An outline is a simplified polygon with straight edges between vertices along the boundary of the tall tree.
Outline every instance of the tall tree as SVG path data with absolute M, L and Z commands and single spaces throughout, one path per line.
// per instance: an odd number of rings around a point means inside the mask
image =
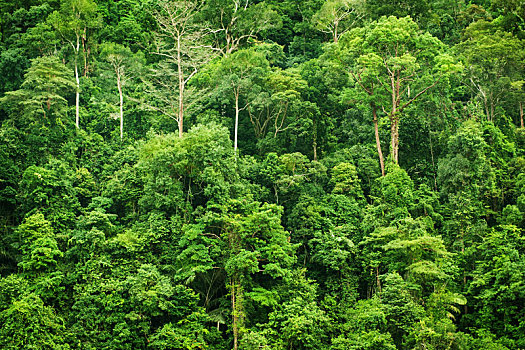
M 333 42 L 336 43 L 343 34 L 355 26 L 365 15 L 365 0 L 329 0 L 324 3 L 317 13 L 313 16 L 312 21 L 316 24 L 317 29 L 325 33 L 329 33 L 332 37 Z
M 0 99 L 4 106 L 11 106 L 12 110 L 17 112 L 12 114 L 18 118 L 22 118 L 24 124 L 28 124 L 38 121 L 44 124 L 57 121 L 66 114 L 67 102 L 66 97 L 75 87 L 75 83 L 68 78 L 71 72 L 57 57 L 51 56 L 45 56 L 33 60 L 31 65 L 24 77 L 24 82 L 19 90 L 7 92 L 4 97 Z
M 156 110 L 176 120 L 178 126 L 179 138 L 183 133 L 183 123 L 187 97 L 186 90 L 187 83 L 197 73 L 199 69 L 213 57 L 212 52 L 205 44 L 204 40 L 208 33 L 203 26 L 196 22 L 195 17 L 200 9 L 198 1 L 186 0 L 170 1 L 162 0 L 154 14 L 159 29 L 155 34 L 155 54 L 159 56 L 161 60 L 158 65 L 153 71 L 153 92 L 160 101 L 161 107 L 149 104 L 149 108 Z M 173 90 L 178 90 L 178 97 L 175 103 L 170 95 Z
M 279 285 L 281 280 L 290 276 L 290 268 L 294 260 L 294 246 L 290 243 L 287 233 L 281 225 L 282 208 L 274 204 L 260 203 L 248 197 L 240 199 L 230 199 L 219 205 L 209 205 L 208 210 L 196 225 L 185 225 L 181 245 L 184 249 L 180 256 L 192 260 L 184 261 L 183 270 L 204 271 L 218 267 L 225 270 L 227 277 L 225 281 L 229 293 L 232 317 L 233 349 L 237 350 L 249 323 L 254 323 L 248 318 L 250 301 L 252 310 L 256 304 L 274 305 L 278 302 L 274 298 L 274 288 Z
M 97 6 L 93 0 L 68 0 L 61 3 L 60 11 L 53 12 L 48 18 L 48 20 L 66 43 L 73 50 L 75 79 L 76 83 L 75 114 L 75 124 L 78 129 L 80 124 L 79 109 L 80 89 L 79 68 L 79 61 L 82 48 L 84 63 L 84 75 L 87 75 L 88 69 L 88 57 L 89 51 L 87 47 L 88 31 L 98 26 L 99 20 L 96 12 Z
M 494 121 L 498 113 L 497 107 L 501 106 L 502 101 L 510 94 L 513 81 L 519 80 L 524 68 L 525 51 L 523 41 L 511 34 L 500 30 L 494 24 L 481 20 L 470 25 L 465 31 L 466 40 L 458 45 L 460 52 L 464 54 L 469 78 L 474 95 L 481 99 L 485 112 L 488 121 Z
M 262 52 L 252 49 L 244 49 L 236 52 L 229 56 L 223 57 L 216 65 L 211 67 L 212 70 L 210 75 L 211 79 L 208 84 L 214 87 L 213 95 L 219 100 L 223 99 L 225 94 L 231 96 L 234 106 L 235 113 L 234 126 L 234 152 L 237 157 L 238 141 L 238 129 L 240 112 L 248 108 L 261 89 L 262 83 L 270 71 L 269 63 L 265 56 Z
M 203 14 L 210 24 L 210 28 L 214 38 L 213 48 L 225 56 L 229 55 L 235 51 L 250 38 L 255 39 L 260 32 L 273 28 L 278 28 L 282 25 L 280 16 L 267 3 L 253 0 L 206 0 Z
M 133 66 L 137 66 L 138 57 L 134 57 L 130 49 L 122 45 L 111 43 L 104 43 L 101 48 L 101 54 L 110 65 L 113 71 L 119 96 L 119 110 L 120 132 L 120 139 L 123 140 L 124 120 L 124 95 L 123 88 L 132 76 Z
M 420 33 L 417 25 L 410 17 L 398 18 L 392 16 L 382 18 L 366 27 L 355 29 L 341 40 L 342 55 L 350 58 L 349 62 L 355 62 L 350 69 L 359 87 L 365 91 L 370 97 L 372 111 L 376 110 L 375 106 L 380 107 L 383 113 L 387 115 L 390 123 L 390 155 L 393 162 L 398 164 L 399 158 L 399 124 L 402 113 L 420 97 L 439 83 L 444 74 L 459 68 L 450 56 L 443 54 L 444 46 L 439 40 L 426 33 Z

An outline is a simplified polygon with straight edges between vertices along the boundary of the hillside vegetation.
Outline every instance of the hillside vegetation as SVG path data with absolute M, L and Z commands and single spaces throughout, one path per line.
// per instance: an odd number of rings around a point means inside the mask
M 98 349 L 435 350 L 525 350 L 525 1 L 512 0 L 0 0 L 0 349 Z

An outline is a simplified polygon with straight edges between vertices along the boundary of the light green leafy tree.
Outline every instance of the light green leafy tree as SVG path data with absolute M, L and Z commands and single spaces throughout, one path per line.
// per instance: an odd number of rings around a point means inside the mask
M 124 88 L 130 80 L 137 75 L 144 60 L 140 52 L 134 55 L 129 48 L 116 43 L 103 43 L 100 48 L 100 55 L 108 62 L 112 69 L 115 80 L 119 98 L 119 111 L 118 116 L 120 123 L 120 139 L 123 140 L 124 130 Z
M 13 110 L 13 116 L 17 119 L 22 119 L 23 124 L 31 124 L 37 121 L 44 124 L 55 123 L 63 123 L 62 119 L 66 116 L 68 103 L 66 98 L 75 88 L 74 82 L 69 79 L 70 71 L 56 56 L 45 56 L 34 60 L 32 64 L 25 75 L 21 89 L 8 92 L 0 100 L 1 103 L 9 109 Z
M 224 97 L 228 95 L 228 103 L 233 99 L 235 113 L 234 124 L 234 151 L 237 156 L 238 142 L 238 130 L 240 113 L 248 108 L 262 88 L 261 86 L 265 78 L 270 73 L 270 68 L 269 63 L 264 53 L 259 50 L 251 48 L 237 51 L 228 56 L 225 56 L 219 61 L 207 69 L 204 75 L 209 75 L 209 80 L 206 84 L 212 87 L 211 94 L 218 100 L 223 101 Z
M 465 31 L 466 40 L 458 44 L 458 48 L 465 58 L 469 82 L 475 95 L 480 97 L 488 121 L 495 121 L 495 117 L 502 113 L 496 109 L 511 91 L 512 83 L 519 80 L 523 71 L 524 45 L 522 41 L 511 34 L 500 30 L 494 24 L 484 21 L 479 21 L 470 25 Z
M 421 33 L 417 25 L 410 17 L 398 18 L 392 16 L 382 18 L 365 27 L 352 30 L 340 40 L 339 51 L 331 54 L 337 55 L 339 60 L 346 61 L 358 89 L 363 90 L 369 101 L 374 114 L 378 109 L 388 116 L 390 124 L 390 155 L 393 162 L 398 164 L 399 158 L 399 123 L 403 112 L 424 94 L 435 86 L 448 74 L 460 70 L 461 66 L 456 64 L 453 58 L 444 52 L 444 45 L 436 38 L 427 33 Z M 376 142 L 378 146 L 378 153 L 382 154 L 379 149 L 380 145 L 376 130 Z M 376 124 L 377 117 L 373 117 Z
M 84 62 L 83 73 L 87 76 L 89 58 L 88 39 L 91 35 L 91 31 L 99 26 L 99 18 L 97 15 L 97 6 L 95 2 L 91 0 L 69 0 L 61 3 L 60 10 L 52 13 L 47 20 L 55 29 L 66 44 L 69 47 L 73 50 L 74 62 L 74 68 L 76 87 L 75 110 L 75 124 L 78 129 L 80 125 L 80 83 L 79 62 L 82 51 Z

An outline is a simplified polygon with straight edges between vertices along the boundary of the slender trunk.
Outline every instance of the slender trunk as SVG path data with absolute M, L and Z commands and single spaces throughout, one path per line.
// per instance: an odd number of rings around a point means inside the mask
M 177 41 L 177 63 L 178 67 L 179 89 L 179 96 L 178 121 L 179 137 L 182 137 L 183 133 L 183 113 L 184 107 L 183 103 L 184 85 L 184 79 L 182 67 L 181 48 L 180 35 Z
M 314 118 L 313 127 L 313 145 L 312 143 L 313 149 L 313 157 L 314 161 L 317 161 L 317 123 L 315 119 Z
M 391 122 L 391 151 L 392 161 L 396 164 L 398 164 L 399 152 L 399 116 L 395 114 L 390 118 Z
M 232 329 L 234 344 L 233 350 L 238 350 L 238 342 L 242 334 L 241 333 L 244 325 L 244 321 L 243 292 L 241 281 L 242 276 L 238 272 L 234 272 L 230 278 L 231 295 L 232 317 Z M 233 254 L 238 254 L 241 246 L 241 237 L 235 232 L 229 232 L 228 237 L 229 248 Z
M 521 102 L 519 103 L 520 111 L 520 124 L 521 128 L 523 128 L 525 127 L 524 120 L 524 111 L 523 102 Z
M 391 137 L 390 152 L 392 160 L 393 161 L 395 162 L 395 135 L 396 125 L 395 127 L 396 121 L 395 116 L 391 116 L 390 119 L 391 123 L 390 128 L 391 126 L 390 134 L 391 132 Z
M 117 84 L 119 93 L 120 105 L 120 134 L 121 142 L 123 139 L 123 97 L 122 86 L 121 77 L 119 73 L 117 73 Z
M 233 50 L 233 47 L 232 38 L 227 30 L 226 35 L 226 48 L 224 57 L 225 56 L 229 56 Z
M 394 160 L 395 164 L 398 164 L 399 162 L 399 118 L 400 117 L 396 116 L 395 120 L 395 124 L 394 143 Z
M 231 285 L 231 291 L 232 313 L 232 329 L 234 345 L 232 349 L 237 350 L 238 348 L 239 339 L 242 337 L 242 329 L 244 325 L 244 321 L 243 298 L 243 290 L 241 284 L 241 280 L 238 274 L 236 274 L 230 279 Z
M 75 72 L 76 88 L 75 113 L 75 119 L 76 127 L 79 128 L 79 100 L 80 84 L 78 70 L 78 59 L 79 51 L 80 39 L 78 35 L 77 36 L 76 48 L 75 57 Z
M 317 161 L 317 143 L 318 142 L 314 141 L 313 146 L 313 153 L 314 157 L 313 160 L 316 161 Z
M 372 111 L 373 115 L 373 119 L 375 132 L 376 145 L 378 153 L 380 163 L 381 171 L 382 176 L 385 176 L 385 171 L 384 160 L 379 136 L 378 125 L 378 121 L 375 103 L 371 102 Z
M 235 98 L 235 118 L 234 137 L 234 149 L 235 159 L 237 159 L 238 137 L 238 129 L 239 109 L 239 88 L 238 88 L 234 90 Z

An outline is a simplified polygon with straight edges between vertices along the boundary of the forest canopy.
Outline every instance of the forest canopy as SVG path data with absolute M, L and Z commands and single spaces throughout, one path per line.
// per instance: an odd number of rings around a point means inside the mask
M 521 0 L 60 0 L 0 0 L 0 349 L 318 349 L 335 350 L 434 349 L 525 349 L 525 2 Z

